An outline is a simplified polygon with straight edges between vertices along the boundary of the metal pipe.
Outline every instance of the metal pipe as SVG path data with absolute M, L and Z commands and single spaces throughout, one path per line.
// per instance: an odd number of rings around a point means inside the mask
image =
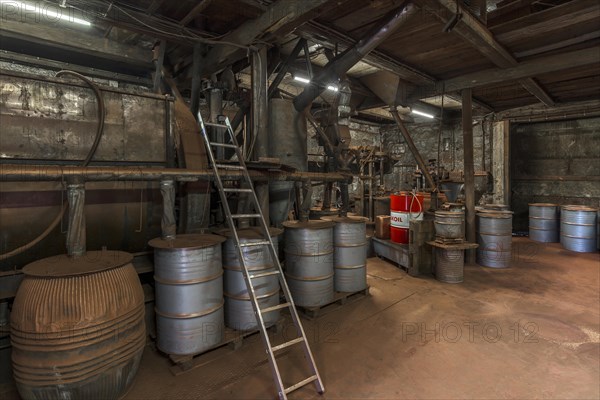
M 368 213 L 369 221 L 374 221 L 374 202 L 373 189 L 374 183 L 373 185 L 374 175 L 374 162 L 372 159 L 369 163 L 369 168 L 368 168 L 370 180 L 369 181 L 369 206 Z
M 465 217 L 466 223 L 466 238 L 468 242 L 474 243 L 476 240 L 475 197 L 475 178 L 474 174 L 473 141 L 472 106 L 472 89 L 466 89 L 462 91 L 462 126 L 463 132 L 464 166 L 465 197 L 466 213 Z M 467 263 L 475 263 L 475 250 L 467 250 Z
M 321 72 L 304 88 L 303 92 L 294 99 L 294 105 L 297 111 L 302 111 L 326 89 L 329 84 L 336 80 L 393 33 L 397 28 L 408 20 L 411 15 L 416 14 L 417 8 L 407 0 L 398 9 L 393 11 L 387 15 L 383 24 L 373 29 L 368 33 L 352 47 L 337 56 L 327 64 Z
M 86 226 L 84 209 L 85 205 L 85 183 L 80 177 L 76 177 L 71 180 L 67 187 L 67 193 L 69 208 L 68 228 L 66 241 L 67 247 L 67 254 L 72 257 L 79 257 L 85 255 L 86 249 Z
M 268 89 L 268 98 L 272 98 L 275 92 L 287 73 L 292 62 L 297 58 L 299 53 L 303 48 L 306 43 L 306 39 L 300 39 L 292 51 L 288 56 L 284 62 L 280 70 Z
M 174 180 L 162 180 L 160 183 L 160 188 L 163 200 L 163 214 L 161 222 L 161 235 L 162 239 L 169 240 L 175 239 L 176 233 L 175 204 L 175 189 Z
M 60 181 L 79 176 L 85 181 L 158 181 L 170 178 L 178 181 L 189 182 L 200 180 L 214 180 L 214 171 L 207 169 L 188 169 L 112 166 L 108 167 L 102 166 L 92 166 L 88 167 L 55 165 L 0 164 L 0 182 L 49 181 Z M 352 175 L 340 173 L 290 172 L 280 171 L 252 171 L 248 173 L 254 181 L 301 181 L 330 182 L 343 181 Z M 240 179 L 242 175 L 241 171 L 229 170 L 220 170 L 221 179 Z
M 415 145 L 407 129 L 398 112 L 396 108 L 390 108 L 390 112 L 394 119 L 410 149 L 418 165 L 425 177 L 428 183 L 432 189 L 436 188 L 435 182 L 431 176 L 423 159 Z

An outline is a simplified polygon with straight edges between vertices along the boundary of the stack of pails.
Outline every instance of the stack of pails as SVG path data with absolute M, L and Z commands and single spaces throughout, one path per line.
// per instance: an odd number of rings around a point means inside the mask
M 544 243 L 555 243 L 559 242 L 559 218 L 560 210 L 559 205 L 548 203 L 531 203 L 529 206 L 529 236 L 531 240 Z
M 589 207 L 576 205 L 567 205 L 561 207 L 560 243 L 565 249 L 577 252 L 592 252 L 596 251 L 597 243 L 597 209 Z
M 230 231 L 218 232 L 228 238 L 223 247 L 224 288 L 225 304 L 225 326 L 242 331 L 253 330 L 258 327 L 256 317 L 243 274 L 243 270 L 239 257 L 237 247 Z M 250 274 L 262 274 L 278 271 L 268 245 L 241 247 L 246 267 Z M 279 304 L 279 274 L 275 274 L 251 279 L 261 309 Z M 251 228 L 237 230 L 240 244 L 247 244 L 266 241 L 258 229 Z M 280 316 L 280 309 L 262 315 L 266 327 L 276 324 Z M 281 229 L 271 228 L 270 233 L 277 254 L 278 244 L 277 235 L 283 233 Z
M 322 217 L 323 220 L 335 222 L 335 226 L 333 231 L 334 243 L 334 287 L 336 291 L 343 292 L 356 292 L 366 289 L 367 285 L 366 261 L 368 241 L 366 237 L 366 218 L 353 216 L 355 217 Z
M 476 261 L 479 265 L 496 268 L 506 268 L 510 266 L 511 259 L 512 237 L 512 211 L 499 211 L 488 210 L 476 213 L 476 230 L 477 242 L 479 246 L 476 253 Z
M 304 307 L 317 307 L 330 303 L 334 297 L 333 231 L 334 223 L 329 221 L 317 220 L 307 221 L 288 221 L 283 223 L 285 230 L 284 238 L 285 242 L 284 250 L 285 254 L 285 277 L 295 304 Z
M 154 239 L 148 243 L 154 248 L 155 280 L 155 293 L 157 328 L 157 347 L 165 353 L 175 355 L 187 355 L 201 353 L 221 343 L 224 335 L 223 294 L 223 275 L 221 243 L 225 241 L 225 237 L 209 234 L 180 234 L 174 240 Z

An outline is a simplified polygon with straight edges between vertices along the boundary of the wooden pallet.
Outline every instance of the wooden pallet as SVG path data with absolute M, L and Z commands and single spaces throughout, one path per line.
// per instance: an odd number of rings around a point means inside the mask
M 302 316 L 311 320 L 323 315 L 334 311 L 346 304 L 352 303 L 368 296 L 369 296 L 369 285 L 366 289 L 354 292 L 335 292 L 333 300 L 321 306 L 311 307 L 296 306 Z
M 250 331 L 239 331 L 225 327 L 224 332 L 224 339 L 219 343 L 197 354 L 183 355 L 165 354 L 170 360 L 172 364 L 170 368 L 171 373 L 176 376 L 189 371 L 200 366 L 205 365 L 225 355 L 242 347 L 243 343 L 250 338 L 258 337 L 259 333 L 258 329 Z M 284 319 L 281 318 L 276 324 L 266 329 L 273 334 L 281 331 L 283 328 Z

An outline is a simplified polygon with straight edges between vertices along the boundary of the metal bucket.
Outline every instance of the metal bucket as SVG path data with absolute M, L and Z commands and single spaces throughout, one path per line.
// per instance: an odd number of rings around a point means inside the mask
M 463 211 L 435 211 L 435 218 L 434 223 L 436 235 L 442 238 L 451 239 L 464 239 L 465 235 L 465 219 Z
M 312 220 L 307 222 L 289 221 L 284 223 L 285 233 L 286 280 L 295 304 L 306 307 L 312 307 L 324 305 L 332 301 L 334 296 L 333 239 L 333 228 L 335 224 L 329 221 Z
M 463 282 L 464 266 L 464 250 L 455 250 L 440 248 L 439 247 L 435 249 L 435 276 L 439 281 L 447 283 L 459 283 Z
M 166 354 L 180 355 L 197 354 L 207 350 L 222 342 L 224 329 L 223 302 L 223 275 L 221 249 L 221 243 L 226 240 L 222 236 L 203 234 L 178 235 L 174 240 L 153 239 L 148 243 L 154 248 L 156 312 L 157 324 L 157 347 Z
M 64 255 L 47 258 L 30 264 L 23 269 L 25 275 L 15 298 L 11 315 L 11 332 L 13 373 L 20 396 L 24 399 L 117 399 L 124 395 L 132 384 L 141 359 L 146 340 L 144 317 L 144 294 L 137 274 L 131 263 L 132 255 L 116 251 L 93 251 L 74 259 Z
M 322 217 L 323 220 L 334 222 L 335 224 L 333 232 L 334 244 L 334 290 L 341 292 L 354 292 L 366 289 L 367 285 L 366 264 L 367 249 L 368 243 L 366 236 L 366 223 L 367 219 L 362 217 Z
M 248 293 L 236 247 L 230 231 L 218 232 L 228 238 L 223 247 L 223 263 L 225 271 L 224 280 L 225 312 L 225 325 L 236 330 L 252 330 L 258 327 L 251 301 Z M 245 264 L 249 271 L 256 272 L 268 272 L 275 271 L 275 265 L 267 245 L 242 247 Z M 279 304 L 279 275 L 273 275 L 254 279 L 253 281 L 260 308 L 264 308 Z M 256 228 L 238 230 L 238 238 L 242 244 L 266 240 Z M 262 315 L 266 326 L 271 326 L 279 320 L 280 314 L 279 309 Z M 284 231 L 271 227 L 270 232 L 276 251 L 278 247 L 277 235 L 279 235 Z
M 476 256 L 476 261 L 479 265 L 496 268 L 506 268 L 510 266 L 511 259 L 512 235 L 512 212 L 508 211 L 496 211 L 494 212 L 478 212 L 476 215 L 476 230 L 478 246 Z
M 529 206 L 529 238 L 535 241 L 545 243 L 555 243 L 559 242 L 559 216 L 560 212 L 559 205 L 548 203 L 531 203 Z
M 585 206 L 571 205 L 561 206 L 560 243 L 565 249 L 577 252 L 592 252 L 596 251 L 597 243 L 597 209 Z

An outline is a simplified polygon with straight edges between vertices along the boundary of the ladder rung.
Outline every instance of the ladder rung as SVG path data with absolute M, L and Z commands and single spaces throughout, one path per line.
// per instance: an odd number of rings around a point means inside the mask
M 248 247 L 259 246 L 268 245 L 271 243 L 268 241 L 259 241 L 259 242 L 241 243 L 240 243 L 239 247 Z
M 242 170 L 246 169 L 242 166 L 240 165 L 220 164 L 214 164 L 215 167 L 222 169 L 229 169 L 238 170 Z
M 286 302 L 286 303 L 279 304 L 275 306 L 268 307 L 260 310 L 261 313 L 264 314 L 273 311 L 285 308 L 290 307 L 290 303 Z
M 232 214 L 231 217 L 234 218 L 240 219 L 241 218 L 259 218 L 262 216 L 259 214 Z
M 237 146 L 233 144 L 229 144 L 214 142 L 212 142 L 208 143 L 212 146 L 219 147 L 231 148 L 235 149 L 239 148 Z
M 278 271 L 273 271 L 262 273 L 255 274 L 249 275 L 250 280 L 251 279 L 255 279 L 268 276 L 277 275 L 281 273 L 277 270 Z
M 242 188 L 224 188 L 223 191 L 226 192 L 235 192 L 246 193 L 250 193 L 254 191 L 252 189 Z
M 289 387 L 284 389 L 285 394 L 287 394 L 300 388 L 318 379 L 318 375 L 314 375 L 310 377 L 293 385 Z
M 294 339 L 276 346 L 272 346 L 272 351 L 277 351 L 293 345 L 304 341 L 304 339 L 303 337 L 299 337 L 295 339 Z
M 225 124 L 214 123 L 208 122 L 204 122 L 204 125 L 214 127 L 227 128 L 229 127 Z

